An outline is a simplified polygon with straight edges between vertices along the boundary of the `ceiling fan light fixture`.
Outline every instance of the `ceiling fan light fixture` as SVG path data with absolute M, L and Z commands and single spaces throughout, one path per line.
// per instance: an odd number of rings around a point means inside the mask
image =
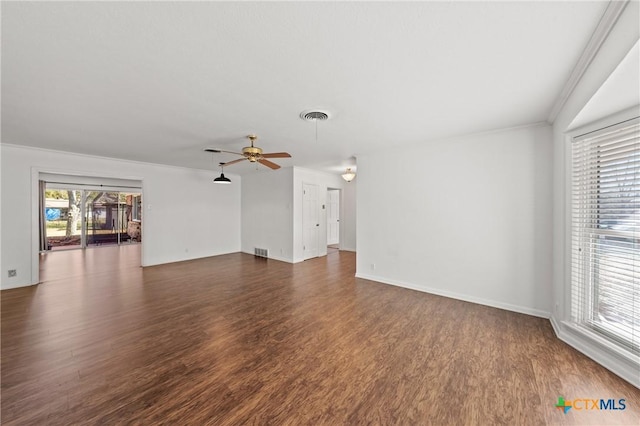
M 347 182 L 351 182 L 356 176 L 356 174 L 350 169 L 352 168 L 347 168 L 345 173 L 341 175 L 343 179 Z
M 230 184 L 231 182 L 231 180 L 229 178 L 225 177 L 223 172 L 220 173 L 222 174 L 218 177 L 214 179 L 214 183 L 221 184 Z
M 214 153 L 226 153 L 238 155 L 242 158 L 236 160 L 220 163 L 220 167 L 231 165 L 247 160 L 252 163 L 259 163 L 273 170 L 280 169 L 279 165 L 266 159 L 281 158 L 291 158 L 291 154 L 284 152 L 268 153 L 264 153 L 261 148 L 254 146 L 254 143 L 258 136 L 251 134 L 246 137 L 251 141 L 251 146 L 243 148 L 241 153 L 237 152 L 211 148 L 206 148 L 204 151 Z M 232 182 L 228 178 L 224 178 L 223 172 L 220 177 L 214 180 L 217 183 L 228 183 Z

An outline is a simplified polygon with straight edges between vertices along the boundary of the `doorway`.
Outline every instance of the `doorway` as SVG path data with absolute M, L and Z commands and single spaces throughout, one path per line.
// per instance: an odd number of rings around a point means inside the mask
M 332 253 L 338 251 L 340 246 L 340 199 L 341 191 L 338 189 L 327 188 L 327 199 L 326 203 L 327 209 L 327 213 L 326 217 L 327 221 L 327 253 Z
M 132 191 L 112 191 L 88 189 L 82 189 L 77 186 L 69 185 L 58 185 L 46 183 L 43 188 L 44 192 L 41 196 L 44 206 L 44 213 L 41 217 L 40 231 L 41 251 L 57 250 L 141 242 L 142 202 L 141 193 Z
M 303 259 L 306 260 L 312 258 L 317 257 L 319 253 L 319 231 L 320 227 L 318 205 L 318 186 L 313 184 L 303 184 L 303 230 L 302 234 L 303 240 Z

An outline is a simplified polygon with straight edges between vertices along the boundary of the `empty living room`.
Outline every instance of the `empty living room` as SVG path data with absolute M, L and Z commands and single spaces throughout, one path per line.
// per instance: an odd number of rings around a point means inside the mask
M 10 425 L 130 424 L 205 425 L 277 424 L 298 425 L 640 425 L 640 1 L 197 1 L 1 1 L 1 25 L 0 264 L 0 423 Z

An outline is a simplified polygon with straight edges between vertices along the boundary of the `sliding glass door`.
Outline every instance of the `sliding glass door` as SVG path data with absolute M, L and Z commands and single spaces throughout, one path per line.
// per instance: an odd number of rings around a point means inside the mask
M 93 246 L 112 245 L 137 242 L 141 242 L 141 193 L 64 188 L 51 188 L 47 186 L 45 193 L 45 211 L 43 217 L 44 223 L 41 229 L 45 234 L 46 250 L 89 247 Z
M 82 246 L 82 229 L 81 210 L 83 191 L 53 188 L 46 190 L 45 197 L 44 218 L 45 226 L 40 228 L 45 230 L 46 235 L 47 251 L 56 248 L 77 248 Z
M 120 236 L 122 219 L 119 213 L 121 209 L 119 202 L 119 192 L 87 191 L 85 199 L 85 218 L 87 241 L 87 246 L 118 244 L 120 243 Z

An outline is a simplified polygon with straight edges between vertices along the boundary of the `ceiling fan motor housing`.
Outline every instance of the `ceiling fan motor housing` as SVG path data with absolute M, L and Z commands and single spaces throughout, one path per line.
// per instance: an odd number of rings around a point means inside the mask
M 261 148 L 250 146 L 252 147 L 244 147 L 242 151 L 244 156 L 251 162 L 256 162 L 262 158 L 262 150 Z

